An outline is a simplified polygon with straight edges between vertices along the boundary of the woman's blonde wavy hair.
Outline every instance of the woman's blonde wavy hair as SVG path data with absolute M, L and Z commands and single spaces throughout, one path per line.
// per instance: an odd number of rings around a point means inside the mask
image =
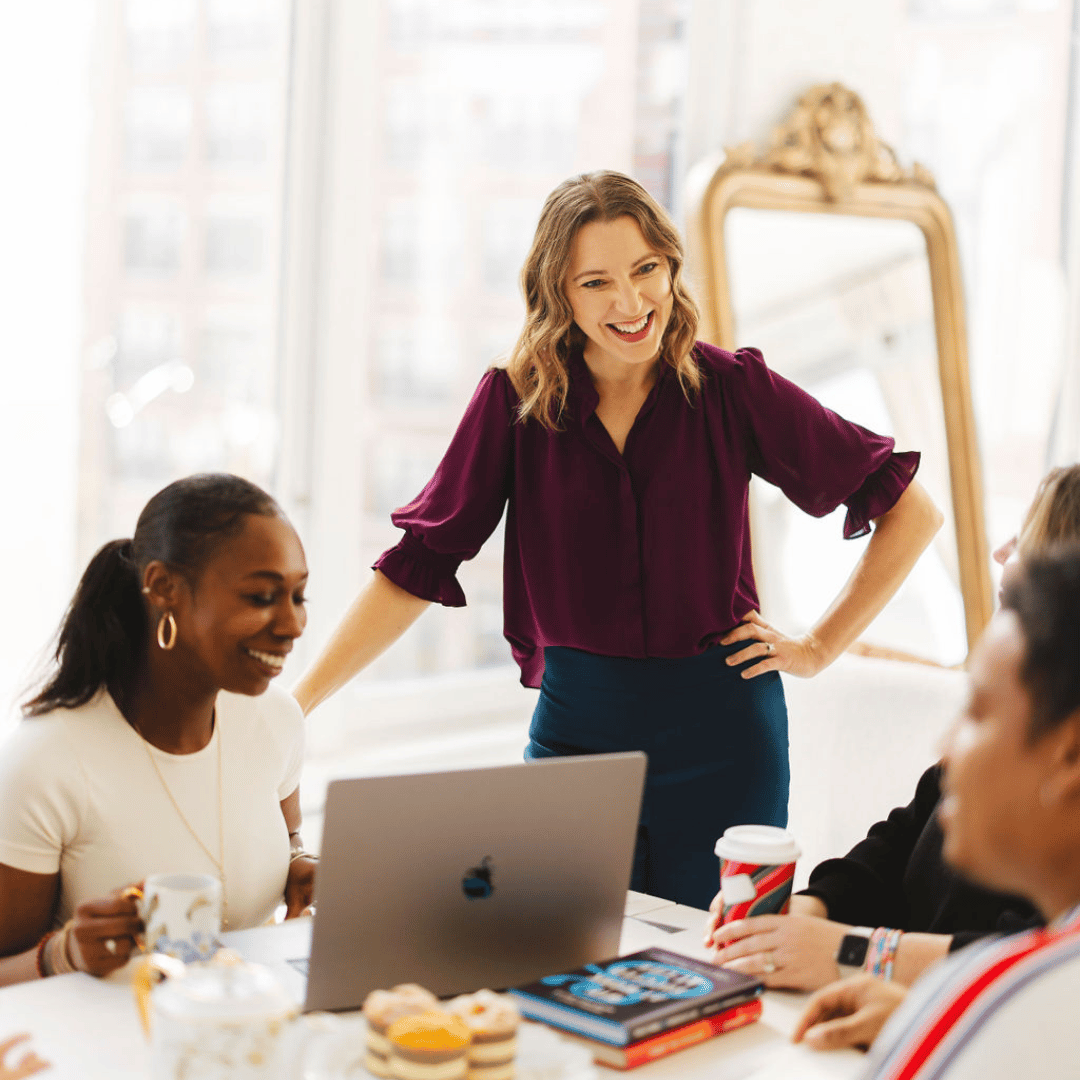
M 546 199 L 529 252 L 520 275 L 526 307 L 525 325 L 507 359 L 506 370 L 520 398 L 519 417 L 523 420 L 533 417 L 550 429 L 558 428 L 565 408 L 569 384 L 568 363 L 572 348 L 584 344 L 585 336 L 576 325 L 564 289 L 574 240 L 581 227 L 594 221 L 607 222 L 626 215 L 634 218 L 651 249 L 667 258 L 671 276 L 672 310 L 661 345 L 661 359 L 673 369 L 688 400 L 700 386 L 701 374 L 692 353 L 698 325 L 698 310 L 682 280 L 684 253 L 678 231 L 662 208 L 637 181 L 615 171 L 599 171 L 575 176 L 561 183 Z
M 1041 481 L 1017 537 L 1017 551 L 1023 557 L 1044 552 L 1048 548 L 1056 544 L 1080 539 L 1080 463 L 1068 466 L 1053 468 Z

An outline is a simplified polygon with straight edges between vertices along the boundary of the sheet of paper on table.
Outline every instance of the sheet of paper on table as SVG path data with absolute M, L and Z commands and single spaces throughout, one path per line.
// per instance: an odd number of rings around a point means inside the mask
M 149 1048 L 143 1033 L 130 986 L 77 973 L 50 978 L 0 989 L 0 1022 L 4 1036 L 23 1031 L 32 1033 L 32 1048 L 52 1064 L 54 1068 L 40 1075 L 49 1080 L 146 1080 L 149 1076 Z

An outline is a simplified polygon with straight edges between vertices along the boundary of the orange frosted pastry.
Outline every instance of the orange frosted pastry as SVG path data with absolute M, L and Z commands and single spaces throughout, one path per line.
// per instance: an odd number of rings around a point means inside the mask
M 368 1023 L 367 1046 L 365 1066 L 373 1075 L 382 1078 L 390 1077 L 390 1044 L 386 1036 L 389 1026 L 402 1018 L 427 1012 L 438 1008 L 438 999 L 426 989 L 415 984 L 402 984 L 387 990 L 377 990 L 368 995 L 363 1004 L 363 1013 Z
M 461 1017 L 470 1028 L 472 1040 L 467 1053 L 468 1067 L 467 1080 L 512 1080 L 517 1046 L 517 1033 L 521 1017 L 516 1005 L 508 998 L 488 990 L 481 990 L 473 994 L 459 996 L 444 1006 L 448 1011 Z
M 394 1021 L 385 1034 L 390 1044 L 390 1073 L 394 1080 L 465 1080 L 467 1073 L 467 1052 L 472 1040 L 470 1028 L 460 1017 L 441 1011 L 432 1011 Z

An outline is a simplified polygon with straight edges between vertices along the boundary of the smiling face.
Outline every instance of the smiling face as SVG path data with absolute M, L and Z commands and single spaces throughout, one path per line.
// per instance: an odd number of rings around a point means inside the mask
M 239 533 L 220 542 L 191 588 L 179 584 L 173 611 L 177 624 L 177 643 L 173 652 L 175 660 L 219 689 L 250 695 L 260 695 L 283 667 L 286 657 L 307 622 L 304 593 L 308 575 L 304 551 L 290 523 L 276 515 L 248 514 Z
M 577 326 L 586 335 L 585 358 L 592 371 L 615 378 L 627 374 L 627 367 L 650 365 L 660 354 L 662 340 L 672 309 L 671 280 L 667 257 L 651 248 L 633 216 L 624 215 L 609 221 L 593 221 L 579 228 L 572 246 L 570 266 L 564 287 Z
M 983 886 L 1032 897 L 1032 886 L 1045 873 L 1045 845 L 1054 832 L 1043 799 L 1044 784 L 1052 768 L 1052 743 L 1050 739 L 1029 740 L 1033 704 L 1020 676 L 1025 649 L 1020 622 L 1012 610 L 997 613 L 973 652 L 969 664 L 969 698 L 950 733 L 944 760 L 943 797 L 937 813 L 945 836 L 943 854 L 948 863 Z

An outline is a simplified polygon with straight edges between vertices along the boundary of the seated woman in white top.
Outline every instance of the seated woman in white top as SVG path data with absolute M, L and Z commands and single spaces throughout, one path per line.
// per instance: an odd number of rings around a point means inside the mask
M 24 717 L 0 750 L 0 985 L 75 969 L 102 976 L 126 963 L 143 928 L 126 888 L 154 872 L 212 873 L 223 881 L 225 929 L 247 928 L 267 921 L 284 897 L 290 915 L 299 914 L 311 901 L 316 861 L 301 849 L 298 781 L 303 757 L 303 716 L 291 695 L 269 686 L 305 625 L 306 560 L 298 537 L 271 496 L 238 476 L 211 474 L 178 480 L 155 495 L 141 513 L 132 539 L 109 542 L 91 559 L 59 631 L 54 671 L 24 709 Z
M 979 885 L 1026 897 L 1048 921 L 1045 928 L 976 941 L 933 966 L 907 991 L 896 983 L 865 975 L 830 985 L 814 994 L 794 1035 L 820 1048 L 873 1043 L 865 1080 L 1005 1080 L 1020 1076 L 1074 1080 L 1080 1074 L 1076 1030 L 1076 1003 L 1080 996 L 1080 545 L 1023 560 L 1003 591 L 1002 605 L 968 660 L 969 699 L 946 741 L 939 820 L 944 834 L 943 857 L 949 865 Z

